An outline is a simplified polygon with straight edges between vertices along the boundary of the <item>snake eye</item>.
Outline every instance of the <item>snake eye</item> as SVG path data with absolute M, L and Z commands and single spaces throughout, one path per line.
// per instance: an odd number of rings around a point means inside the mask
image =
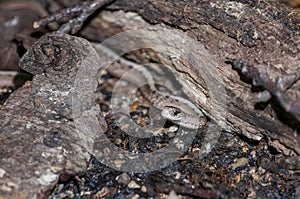
M 176 109 L 173 111 L 173 115 L 177 116 L 177 115 L 181 113 L 182 112 L 178 109 Z

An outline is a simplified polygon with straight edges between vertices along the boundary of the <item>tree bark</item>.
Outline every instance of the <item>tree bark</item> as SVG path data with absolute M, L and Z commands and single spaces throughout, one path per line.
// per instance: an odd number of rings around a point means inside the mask
M 295 14 L 284 7 L 273 2 L 261 1 L 228 1 L 218 0 L 206 1 L 202 0 L 196 1 L 166 1 L 150 0 L 144 1 L 133 0 L 129 1 L 118 1 L 110 5 L 107 11 L 103 11 L 80 33 L 95 41 L 100 41 L 126 30 L 136 30 L 138 34 L 128 34 L 124 36 L 106 40 L 106 44 L 118 51 L 135 48 L 139 46 L 154 47 L 151 51 L 145 51 L 161 63 L 162 63 L 171 69 L 183 87 L 183 91 L 200 106 L 208 117 L 215 121 L 226 131 L 235 132 L 254 140 L 266 139 L 270 145 L 287 155 L 300 155 L 299 121 L 281 108 L 276 100 L 272 99 L 266 103 L 257 103 L 256 93 L 257 89 L 248 80 L 241 77 L 227 61 L 231 59 L 242 59 L 258 68 L 262 72 L 268 72 L 272 78 L 291 73 L 300 65 L 299 54 L 300 47 L 299 20 Z M 296 82 L 286 93 L 294 100 L 299 99 L 300 82 Z M 168 53 L 168 57 L 156 46 L 163 46 Z

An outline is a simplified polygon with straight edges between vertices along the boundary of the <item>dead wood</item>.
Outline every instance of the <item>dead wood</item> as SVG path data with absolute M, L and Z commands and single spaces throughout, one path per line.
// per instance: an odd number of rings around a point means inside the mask
M 272 98 L 268 102 L 261 103 L 257 96 L 258 91 L 264 91 L 263 87 L 253 86 L 250 80 L 242 76 L 233 69 L 231 64 L 228 60 L 238 59 L 243 60 L 255 66 L 262 73 L 267 71 L 271 79 L 293 73 L 299 66 L 299 17 L 290 10 L 274 3 L 263 1 L 165 1 L 148 0 L 150 1 L 118 1 L 109 6 L 110 11 L 100 13 L 84 30 L 82 34 L 90 39 L 100 41 L 124 30 L 140 30 L 140 35 L 129 34 L 116 42 L 106 41 L 106 43 L 116 50 L 130 49 L 136 46 L 150 46 L 156 44 L 164 44 L 166 49 L 178 56 L 178 50 L 190 52 L 190 56 L 179 56 L 174 59 L 157 52 L 150 55 L 156 54 L 156 61 L 167 65 L 176 75 L 182 85 L 184 92 L 201 107 L 209 117 L 216 121 L 225 130 L 238 133 L 251 139 L 259 140 L 266 139 L 269 144 L 285 154 L 300 154 L 299 120 L 284 109 L 276 99 Z M 294 101 L 299 100 L 299 87 L 300 82 L 296 82 L 285 94 Z M 170 34 L 169 30 L 175 30 L 192 38 L 192 42 L 182 45 L 184 39 L 176 38 L 176 34 Z M 220 85 L 224 86 L 223 90 L 219 89 Z
M 35 75 L 32 82 L 28 82 L 21 88 L 14 92 L 0 109 L 0 144 L 0 198 L 47 198 L 51 190 L 55 186 L 59 179 L 64 179 L 70 176 L 85 170 L 93 150 L 93 145 L 96 134 L 80 125 L 74 121 L 84 121 L 95 106 L 91 104 L 89 100 L 85 100 L 84 103 L 79 102 L 74 102 L 74 95 L 81 99 L 85 94 L 76 89 L 74 81 L 82 61 L 93 49 L 89 42 L 81 38 L 73 37 L 69 35 L 51 34 L 53 35 L 46 35 L 36 42 L 33 46 L 22 58 L 20 62 L 21 67 Z M 102 132 L 105 124 L 99 117 L 99 123 L 96 124 L 98 131 Z M 97 78 L 93 71 L 88 74 L 91 81 L 96 82 Z M 80 108 L 81 115 L 75 114 L 74 109 Z M 97 55 L 95 52 L 93 57 L 90 53 L 90 57 L 95 61 L 97 60 Z M 92 85 L 95 87 L 86 92 L 94 92 L 97 85 Z M 89 66 L 94 65 L 89 62 Z M 80 107 L 75 104 L 80 103 Z

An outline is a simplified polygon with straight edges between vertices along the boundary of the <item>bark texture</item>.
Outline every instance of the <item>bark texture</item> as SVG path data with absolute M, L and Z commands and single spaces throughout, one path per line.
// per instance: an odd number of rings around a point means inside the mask
M 93 49 L 89 42 L 83 39 L 67 35 L 53 34 L 42 37 L 23 57 L 20 62 L 21 67 L 35 75 L 32 82 L 28 82 L 21 88 L 14 92 L 0 109 L 0 144 L 0 198 L 47 198 L 51 190 L 55 186 L 59 179 L 63 179 L 85 170 L 93 150 L 93 144 L 97 133 L 91 129 L 87 129 L 77 122 L 85 121 L 91 111 L 97 108 L 85 97 L 96 90 L 97 85 L 93 84 L 88 91 L 82 92 L 76 85 L 76 77 L 83 61 L 88 54 L 94 62 L 87 62 L 89 69 L 93 67 L 98 58 L 97 53 L 92 54 Z M 106 123 L 99 118 L 99 122 L 95 126 L 97 132 L 103 132 Z M 87 74 L 82 73 L 79 75 L 87 75 L 93 83 L 97 81 L 95 73 L 91 74 L 89 70 L 85 70 Z M 79 85 L 87 78 L 79 78 Z M 79 101 L 84 98 L 84 102 Z
M 266 103 L 257 103 L 256 92 L 262 89 L 251 86 L 250 81 L 239 76 L 238 72 L 232 69 L 232 65 L 227 63 L 228 59 L 241 59 L 254 65 L 262 72 L 268 72 L 272 78 L 291 73 L 299 66 L 299 43 L 300 39 L 299 28 L 299 18 L 294 13 L 280 5 L 265 1 L 165 1 L 152 0 L 144 1 L 132 0 L 134 1 L 118 1 L 109 6 L 110 11 L 103 11 L 83 30 L 82 34 L 93 40 L 101 41 L 113 35 L 127 30 L 131 30 L 128 35 L 106 39 L 106 44 L 118 51 L 131 50 L 142 46 L 153 49 L 146 52 L 157 61 L 164 64 L 174 72 L 177 78 L 183 86 L 183 91 L 202 108 L 209 117 L 214 120 L 225 130 L 236 132 L 249 138 L 257 140 L 266 139 L 269 144 L 285 154 L 300 155 L 299 122 L 280 107 L 276 101 L 272 99 Z M 299 99 L 300 82 L 296 82 L 286 93 L 294 100 Z

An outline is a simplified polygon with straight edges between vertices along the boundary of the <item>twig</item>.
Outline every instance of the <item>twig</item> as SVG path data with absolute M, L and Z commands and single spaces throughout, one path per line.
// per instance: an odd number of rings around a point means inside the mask
M 34 22 L 33 26 L 34 28 L 38 28 L 42 26 L 45 26 L 52 22 L 57 22 L 61 21 L 65 18 L 73 18 L 59 28 L 58 32 L 65 33 L 69 33 L 70 31 L 73 35 L 74 34 L 79 30 L 80 30 L 82 26 L 84 21 L 92 14 L 97 10 L 103 6 L 107 4 L 111 3 L 116 0 L 97 0 L 89 2 L 84 2 L 76 5 L 72 7 L 63 9 L 55 12 L 49 16 L 43 18 L 39 20 Z
M 235 59 L 232 63 L 233 69 L 240 71 L 241 74 L 250 79 L 252 79 L 252 85 L 256 86 L 260 86 L 267 90 L 259 94 L 260 101 L 267 101 L 272 95 L 276 99 L 283 108 L 294 116 L 300 121 L 300 104 L 299 100 L 293 100 L 289 98 L 285 92 L 297 81 L 300 79 L 300 68 L 296 69 L 293 73 L 276 78 L 275 82 L 271 79 L 268 73 L 260 73 L 258 69 L 243 60 Z

